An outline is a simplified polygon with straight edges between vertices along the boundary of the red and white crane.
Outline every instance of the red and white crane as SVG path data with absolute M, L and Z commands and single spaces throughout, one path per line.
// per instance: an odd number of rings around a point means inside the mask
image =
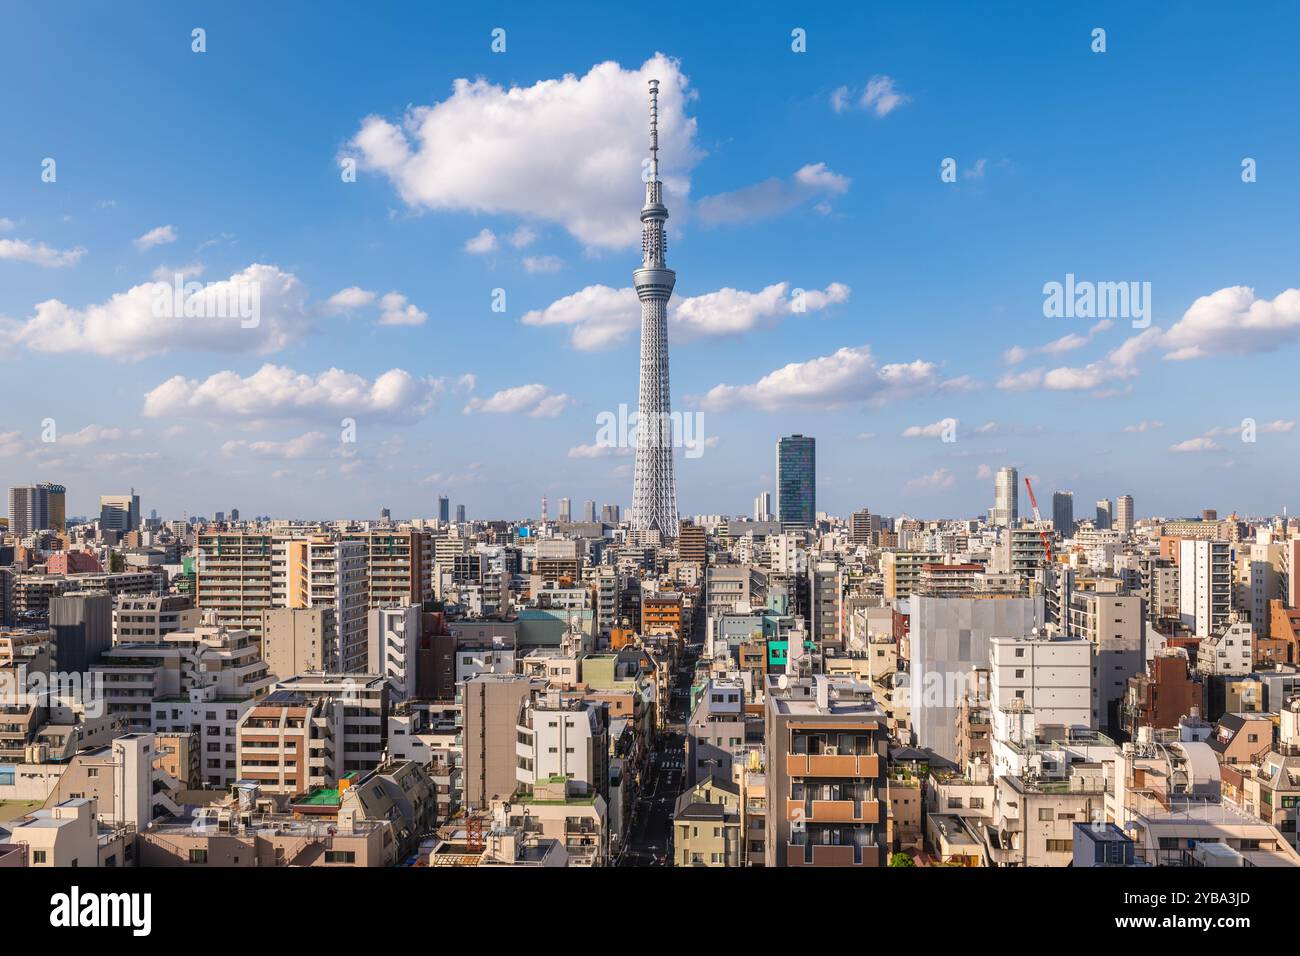
M 1039 528 L 1040 533 L 1045 550 L 1047 561 L 1050 564 L 1053 560 L 1050 539 L 1046 531 L 1042 526 L 1042 521 L 1029 477 L 1026 476 L 1025 481 L 1035 521 Z

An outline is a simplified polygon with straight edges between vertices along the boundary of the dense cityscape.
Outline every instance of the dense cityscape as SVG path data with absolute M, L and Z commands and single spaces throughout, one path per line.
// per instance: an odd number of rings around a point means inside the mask
M 1010 35 L 968 10 L 937 26 L 902 11 L 824 11 L 797 24 L 770 10 L 712 36 L 686 29 L 687 13 L 576 16 L 571 36 L 531 6 L 492 22 L 400 4 L 352 23 L 290 3 L 254 26 L 246 11 L 158 11 L 129 32 L 105 9 L 85 14 L 121 42 L 102 48 L 80 36 L 45 63 L 72 11 L 15 11 L 0 54 L 49 93 L 51 109 L 0 89 L 15 148 L 0 155 L 0 338 L 10 389 L 0 448 L 0 865 L 40 924 L 176 938 L 190 931 L 188 902 L 241 893 L 231 927 L 248 936 L 329 885 L 357 912 L 444 921 L 449 879 L 513 878 L 508 913 L 523 912 L 511 869 L 565 869 L 567 880 L 700 880 L 713 915 L 737 913 L 720 896 L 787 869 L 802 888 L 889 894 L 894 929 L 948 910 L 943 890 L 975 906 L 1018 899 L 1027 929 L 1250 929 L 1256 913 L 1277 924 L 1300 857 L 1300 519 L 1289 511 L 1297 438 L 1288 350 L 1300 337 L 1291 235 L 1300 189 L 1283 181 L 1297 138 L 1277 112 L 1293 80 L 1277 56 L 1227 57 L 1223 94 L 1244 104 L 1208 148 L 1177 112 L 1221 80 L 1190 69 L 1215 47 L 1205 30 L 1140 11 L 1033 11 Z M 239 134 L 180 137 L 172 152 L 141 136 L 142 115 L 179 109 Z M 1121 160 L 1116 142 L 1150 132 L 1153 173 Z M 275 36 L 301 29 L 301 65 L 286 67 Z M 1100 115 L 1116 128 L 1060 148 Z M 1232 20 L 1227 36 L 1282 44 Z M 436 27 L 447 39 L 433 58 L 418 34 Z

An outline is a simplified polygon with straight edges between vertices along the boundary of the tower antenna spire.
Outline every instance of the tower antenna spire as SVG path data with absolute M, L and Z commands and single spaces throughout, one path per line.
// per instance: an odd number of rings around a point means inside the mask
M 650 79 L 649 84 L 650 106 L 650 141 L 651 163 L 651 181 L 657 182 L 659 179 L 658 170 L 658 95 L 659 79 Z

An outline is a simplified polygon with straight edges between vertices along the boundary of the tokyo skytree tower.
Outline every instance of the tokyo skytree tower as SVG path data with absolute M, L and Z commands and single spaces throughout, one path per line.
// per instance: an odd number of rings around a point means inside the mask
M 645 203 L 640 214 L 643 227 L 643 264 L 632 275 L 642 310 L 639 393 L 632 526 L 637 531 L 657 530 L 664 541 L 675 540 L 679 534 L 675 487 L 667 330 L 667 304 L 675 284 L 675 272 L 666 266 L 666 240 L 664 224 L 669 214 L 662 201 L 662 187 L 658 173 L 658 80 L 650 80 L 650 160 Z

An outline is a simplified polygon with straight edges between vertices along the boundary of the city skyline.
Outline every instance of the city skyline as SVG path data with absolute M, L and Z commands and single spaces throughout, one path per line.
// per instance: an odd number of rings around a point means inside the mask
M 406 37 L 373 22 L 346 28 L 352 73 L 328 68 L 342 24 L 307 23 L 297 77 L 269 68 L 271 35 L 301 25 L 292 6 L 265 13 L 265 36 L 238 13 L 205 14 L 206 51 L 191 51 L 191 14 L 168 11 L 129 31 L 107 11 L 80 14 L 93 29 L 73 30 L 69 11 L 16 12 L 2 52 L 43 89 L 40 105 L 13 86 L 0 95 L 14 132 L 0 169 L 0 313 L 13 386 L 36 398 L 0 421 L 0 479 L 9 487 L 54 480 L 66 486 L 68 514 L 94 514 L 98 496 L 133 485 L 162 514 L 211 514 L 238 499 L 247 513 L 305 517 L 434 514 L 438 495 L 451 495 L 476 517 L 529 517 L 542 495 L 631 505 L 632 448 L 599 444 L 597 416 L 634 401 L 638 304 L 626 278 L 637 240 L 631 182 L 643 163 L 645 81 L 661 79 L 664 180 L 681 283 L 668 310 L 678 410 L 703 417 L 703 455 L 676 458 L 679 512 L 747 514 L 756 493 L 775 490 L 770 444 L 783 434 L 818 438 L 821 509 L 958 518 L 986 512 L 993 471 L 1012 465 L 1045 497 L 1068 488 L 1081 503 L 1131 492 L 1142 515 L 1294 512 L 1295 413 L 1283 397 L 1299 321 L 1289 216 L 1297 186 L 1280 171 L 1298 143 L 1284 106 L 1298 90 L 1284 67 L 1286 35 L 1105 7 L 1083 14 L 1035 9 L 1010 29 L 957 9 L 923 31 L 916 11 L 759 14 L 726 28 L 745 55 L 712 56 L 710 38 L 671 8 L 651 36 L 616 29 L 627 15 L 566 26 L 562 43 L 544 14 L 522 8 L 508 16 L 505 52 L 493 52 L 492 26 L 466 16 L 407 13 Z M 264 319 L 254 328 L 154 321 L 152 287 L 175 278 L 204 283 L 258 282 Z M 1149 296 L 1132 317 L 1048 316 L 1047 286 L 1150 282 Z M 505 105 L 493 141 L 463 170 L 442 149 L 478 110 Z M 1207 148 L 1187 114 L 1220 96 L 1237 104 Z M 202 116 L 210 133 L 158 149 L 158 116 Z M 116 90 L 85 88 L 70 65 L 107 73 L 120 55 L 140 64 Z M 559 144 L 545 163 L 514 164 L 533 141 Z M 418 36 L 448 37 L 446 55 L 430 67 Z M 1144 143 L 1144 164 L 1119 161 L 1116 146 Z M 1109 31 L 1105 53 L 1090 49 L 1097 23 Z M 256 156 L 234 145 L 256 136 Z

